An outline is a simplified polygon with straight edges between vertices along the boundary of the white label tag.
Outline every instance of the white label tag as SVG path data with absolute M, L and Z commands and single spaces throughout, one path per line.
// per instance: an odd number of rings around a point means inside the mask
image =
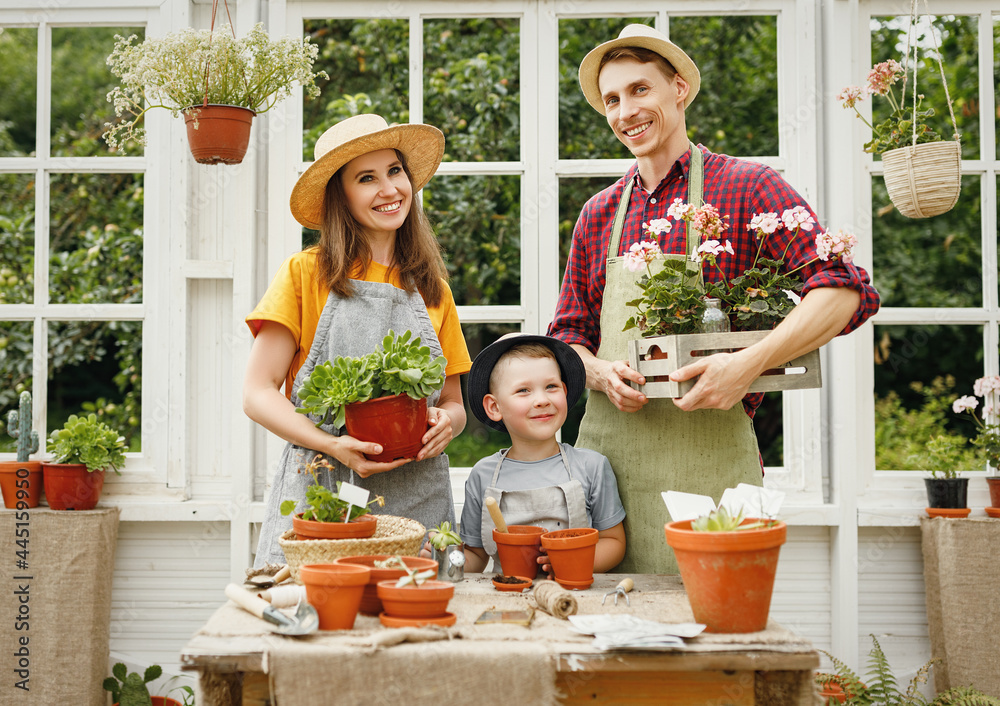
M 341 499 L 349 503 L 348 516 L 353 506 L 366 506 L 369 500 L 370 492 L 365 489 L 345 482 L 340 485 L 338 496 Z

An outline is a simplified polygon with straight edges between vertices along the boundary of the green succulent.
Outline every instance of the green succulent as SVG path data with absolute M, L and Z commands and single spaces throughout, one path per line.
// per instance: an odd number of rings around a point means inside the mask
M 353 402 L 365 401 L 373 397 L 377 363 L 374 355 L 357 358 L 338 357 L 333 361 L 327 361 L 315 367 L 297 392 L 302 404 L 296 411 L 303 414 L 311 413 L 321 418 L 316 427 L 331 422 L 338 428 L 344 426 L 346 405 Z
M 433 530 L 434 534 L 429 540 L 433 547 L 440 551 L 449 546 L 462 544 L 460 536 L 452 529 L 449 521 L 444 521 Z
M 137 672 L 127 673 L 127 666 L 120 662 L 115 664 L 112 670 L 113 676 L 105 678 L 102 685 L 105 690 L 111 692 L 113 701 L 121 706 L 150 706 L 152 702 L 149 692 L 145 685 L 161 676 L 162 670 L 159 665 L 152 665 L 146 669 L 142 677 Z
M 751 529 L 756 529 L 769 526 L 773 522 L 764 520 L 743 524 L 744 515 L 742 510 L 735 515 L 731 514 L 725 506 L 721 506 L 717 509 L 692 521 L 691 529 L 695 531 L 711 532 L 724 531 L 739 531 Z
M 445 369 L 447 362 L 443 356 L 431 357 L 430 347 L 422 346 L 420 337 L 412 337 L 412 332 L 408 330 L 398 337 L 391 329 L 383 340 L 382 344 L 380 381 L 382 390 L 396 394 L 405 394 L 414 399 L 422 399 L 430 396 L 433 392 L 442 388 L 445 380 Z
M 124 464 L 126 448 L 124 438 L 116 431 L 98 420 L 94 413 L 81 417 L 72 414 L 61 429 L 52 432 L 48 441 L 48 449 L 53 455 L 55 463 L 84 464 L 89 472 L 100 471 L 109 468 L 120 474 L 118 467 Z

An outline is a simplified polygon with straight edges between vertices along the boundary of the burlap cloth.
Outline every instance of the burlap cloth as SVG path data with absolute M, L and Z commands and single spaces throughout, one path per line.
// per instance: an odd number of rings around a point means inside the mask
M 996 552 L 1000 544 L 1000 520 L 988 518 L 921 518 L 921 525 L 927 614 L 932 657 L 940 660 L 933 667 L 935 688 L 939 691 L 961 686 L 973 686 L 994 697 L 1000 698 L 1000 563 Z
M 271 634 L 264 623 L 229 602 L 218 610 L 195 637 L 224 637 L 227 653 L 263 651 L 263 670 L 269 674 L 273 694 L 279 703 L 318 703 L 331 694 L 337 694 L 337 703 L 483 704 L 484 694 L 502 694 L 505 700 L 544 705 L 557 704 L 556 671 L 560 655 L 603 654 L 591 645 L 593 638 L 570 631 L 569 623 L 536 609 L 531 626 L 472 624 L 485 609 L 516 610 L 535 606 L 530 594 L 507 594 L 494 590 L 489 577 L 468 573 L 447 608 L 457 616 L 456 625 L 446 628 L 387 629 L 374 617 L 358 615 L 353 631 L 321 632 L 309 637 L 292 638 Z M 579 604 L 578 614 L 621 613 L 664 622 L 693 622 L 690 606 L 677 577 L 637 576 L 629 605 L 600 604 L 605 592 L 612 590 L 622 576 L 600 576 L 590 590 L 573 592 Z M 686 643 L 684 650 L 709 652 L 759 650 L 778 652 L 812 652 L 810 642 L 772 622 L 764 632 L 735 635 L 704 635 Z
M 42 507 L 25 511 L 28 515 L 26 528 L 15 510 L 0 510 L 0 585 L 3 593 L 0 599 L 0 672 L 0 704 L 105 706 L 107 694 L 100 685 L 108 673 L 109 635 L 112 583 L 119 513 L 116 508 L 81 511 L 54 511 Z M 17 650 L 27 649 L 28 692 L 16 687 L 23 677 L 14 671 L 19 668 Z M 18 568 L 19 539 L 27 539 L 26 568 Z M 17 529 L 27 530 L 27 536 L 16 537 Z M 27 629 L 17 630 L 17 622 L 27 623 Z M 19 644 L 22 637 L 28 637 L 28 645 Z M 23 604 L 28 614 L 19 612 Z

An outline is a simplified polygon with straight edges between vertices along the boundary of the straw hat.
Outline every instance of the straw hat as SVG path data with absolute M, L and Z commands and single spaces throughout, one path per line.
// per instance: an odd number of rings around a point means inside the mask
M 639 24 L 630 24 L 621 31 L 618 38 L 601 44 L 589 52 L 580 64 L 579 77 L 582 90 L 588 102 L 602 115 L 606 114 L 599 86 L 599 75 L 602 58 L 611 50 L 621 47 L 637 47 L 653 51 L 666 59 L 691 88 L 685 101 L 685 108 L 693 101 L 700 88 L 700 73 L 696 65 L 681 49 L 671 42 L 662 33 L 651 27 Z
M 501 356 L 514 346 L 529 343 L 541 343 L 550 348 L 554 354 L 561 371 L 562 378 L 567 388 L 567 407 L 572 408 L 584 390 L 586 379 L 585 367 L 578 353 L 567 344 L 562 341 L 549 336 L 515 332 L 505 335 L 481 351 L 473 363 L 467 382 L 469 406 L 476 418 L 485 425 L 498 431 L 507 431 L 503 421 L 495 421 L 488 417 L 483 406 L 483 399 L 489 392 L 489 381 L 495 366 Z
M 433 126 L 421 124 L 402 124 L 389 127 L 384 118 L 373 114 L 362 114 L 345 119 L 326 130 L 318 139 L 314 149 L 315 161 L 300 177 L 293 188 L 290 199 L 291 213 L 300 224 L 318 231 L 323 220 L 325 191 L 328 182 L 338 169 L 360 155 L 384 149 L 396 149 L 403 153 L 416 191 L 424 187 L 436 171 L 443 156 L 445 142 L 443 133 Z

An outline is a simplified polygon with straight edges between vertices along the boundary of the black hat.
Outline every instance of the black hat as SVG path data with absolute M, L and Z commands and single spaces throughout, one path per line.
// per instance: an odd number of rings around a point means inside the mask
M 494 421 L 487 416 L 483 404 L 483 399 L 489 392 L 489 381 L 496 363 L 503 354 L 514 346 L 530 343 L 540 343 L 551 349 L 560 368 L 563 381 L 567 387 L 567 405 L 572 408 L 584 390 L 586 379 L 585 367 L 578 353 L 567 344 L 550 336 L 516 333 L 511 333 L 504 336 L 481 351 L 474 361 L 467 382 L 469 405 L 475 417 L 485 425 L 498 431 L 507 431 L 502 421 Z

